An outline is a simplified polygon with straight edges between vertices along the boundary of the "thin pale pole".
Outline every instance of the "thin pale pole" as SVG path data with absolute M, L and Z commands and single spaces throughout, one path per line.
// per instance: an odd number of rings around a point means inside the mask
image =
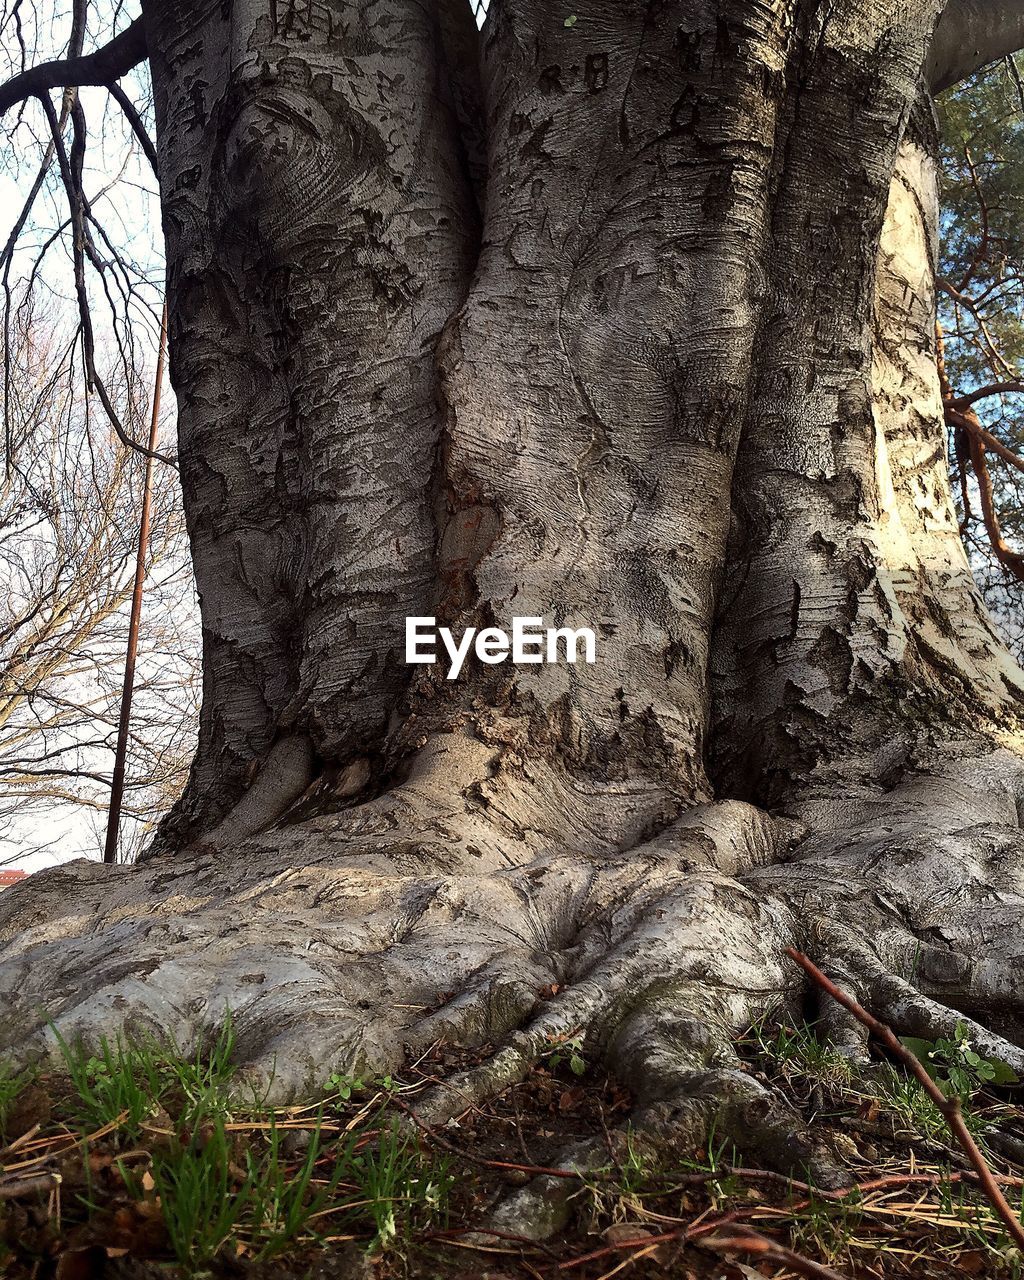
M 128 737 L 133 694 L 141 610 L 149 538 L 153 466 L 159 416 L 167 334 L 167 307 L 164 303 L 152 403 L 149 450 L 146 458 L 139 535 L 118 731 L 103 859 L 107 865 L 115 862 L 123 797 Z

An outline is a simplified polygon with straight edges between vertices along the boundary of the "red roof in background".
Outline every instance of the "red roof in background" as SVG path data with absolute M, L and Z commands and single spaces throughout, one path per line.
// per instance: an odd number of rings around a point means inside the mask
M 22 870 L 0 870 L 0 886 L 8 886 L 14 884 L 27 877 L 27 873 Z

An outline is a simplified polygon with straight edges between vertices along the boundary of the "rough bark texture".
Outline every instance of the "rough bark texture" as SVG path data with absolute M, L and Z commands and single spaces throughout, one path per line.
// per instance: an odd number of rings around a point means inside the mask
M 438 333 L 462 296 L 477 236 L 477 220 L 457 128 L 440 19 L 435 9 L 399 3 L 343 6 L 179 3 L 148 7 L 146 15 L 158 114 L 160 169 L 169 267 L 172 373 L 179 398 L 183 483 L 203 613 L 205 689 L 201 744 L 186 799 L 166 826 L 165 843 L 206 834 L 250 785 L 275 741 L 298 736 L 311 744 L 274 757 L 275 785 L 258 817 L 264 823 L 309 785 L 313 759 L 330 760 L 378 747 L 403 678 L 400 645 L 405 615 L 425 612 L 433 592 L 433 533 L 429 486 L 439 432 L 433 355 Z
M 231 1006 L 250 1071 L 283 1094 L 313 1086 L 335 1068 L 387 1070 L 436 1037 L 500 1047 L 480 1068 L 439 1088 L 427 1110 L 438 1117 L 522 1074 L 558 1034 L 578 1031 L 635 1088 L 639 1121 L 696 1139 L 711 1119 L 766 1159 L 810 1164 L 825 1182 L 842 1174 L 784 1103 L 739 1070 L 732 1040 L 748 1021 L 805 991 L 781 950 L 793 941 L 826 963 L 900 1027 L 928 1035 L 975 1015 L 978 1044 L 1024 1070 L 1019 916 L 1024 867 L 1021 675 L 999 642 L 972 582 L 950 504 L 934 346 L 936 208 L 933 125 L 923 72 L 939 0 L 852 0 L 834 7 L 795 0 L 592 0 L 572 27 L 546 0 L 501 0 L 481 35 L 482 85 L 464 51 L 475 42 L 464 7 L 384 0 L 299 6 L 151 4 L 146 14 L 157 99 L 185 494 L 203 604 L 206 686 L 202 738 L 190 787 L 145 866 L 107 870 L 79 863 L 36 877 L 0 902 L 5 1042 L 45 1050 L 40 1005 L 63 1031 L 97 1035 L 129 1018 L 195 1041 Z M 599 630 L 596 666 L 467 666 L 458 682 L 400 665 L 404 616 L 434 612 L 455 629 L 533 615 Z M 506 1219 L 542 1231 L 552 1202 L 542 1189 L 524 1192 Z M 862 1052 L 849 1026 L 832 1020 L 836 1039 Z

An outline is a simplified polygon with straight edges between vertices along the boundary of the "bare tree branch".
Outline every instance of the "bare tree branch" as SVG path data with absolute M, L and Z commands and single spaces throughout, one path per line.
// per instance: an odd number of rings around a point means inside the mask
M 87 55 L 51 61 L 26 70 L 0 86 L 0 117 L 12 106 L 31 96 L 41 96 L 53 89 L 90 85 L 109 86 L 147 58 L 147 47 L 143 21 L 140 17 L 106 45 Z
M 156 147 L 145 126 L 137 110 L 120 85 L 113 83 L 109 85 L 109 91 L 119 106 L 132 129 L 153 170 L 154 175 L 158 176 L 158 165 Z
M 10 320 L 11 300 L 10 275 L 15 248 L 45 181 L 55 153 L 55 147 L 51 140 L 45 151 L 39 169 L 0 255 L 0 271 L 2 269 L 4 370 L 3 383 L 3 398 L 5 467 L 10 467 L 11 451 L 10 424 Z M 68 61 L 81 58 L 86 26 L 86 0 L 78 0 L 74 7 L 68 47 Z M 77 86 L 65 89 L 59 117 L 59 129 L 63 131 L 78 93 Z
M 43 94 L 40 100 L 49 123 L 63 181 L 71 208 L 73 231 L 73 256 L 75 287 L 81 326 L 87 385 L 95 389 L 108 420 L 124 445 L 146 456 L 152 456 L 172 467 L 176 466 L 174 460 L 161 452 L 152 453 L 130 435 L 122 423 L 95 364 L 95 345 L 91 315 L 85 279 L 85 259 L 88 255 L 99 270 L 101 265 L 96 261 L 96 252 L 85 225 L 89 207 L 82 188 L 81 167 L 85 143 L 80 104 L 76 103 L 72 110 L 72 119 L 75 126 L 71 155 L 66 152 L 55 110 L 48 96 Z
M 1014 380 L 1010 381 L 994 383 L 983 386 L 966 395 L 955 397 L 951 402 L 954 408 L 962 410 L 971 406 L 981 400 L 989 397 L 999 395 L 1024 393 L 1024 382 Z
M 58 812 L 78 838 L 90 843 L 107 811 L 119 684 L 125 649 L 135 550 L 133 532 L 140 522 L 142 465 L 103 424 L 90 428 L 78 379 L 66 369 L 66 331 L 28 302 L 13 315 L 13 431 L 15 458 L 6 481 L 0 470 L 0 578 L 6 586 L 0 604 L 0 864 L 12 844 L 38 849 L 37 817 Z M 161 468 L 154 473 L 150 585 L 141 637 L 126 779 L 122 855 L 140 845 L 152 823 L 180 790 L 188 764 L 196 705 L 196 666 L 187 547 L 174 478 Z M 115 367 L 105 381 L 123 420 L 136 421 L 131 375 Z

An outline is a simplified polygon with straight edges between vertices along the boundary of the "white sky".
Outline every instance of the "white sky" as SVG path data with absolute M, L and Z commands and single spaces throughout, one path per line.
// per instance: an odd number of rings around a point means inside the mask
M 132 362 L 139 377 L 151 388 L 163 288 L 163 263 L 158 204 L 153 173 L 115 103 L 104 89 L 86 88 L 80 95 L 89 128 L 85 186 L 96 216 L 128 265 L 132 285 L 127 301 L 117 298 L 120 323 L 136 345 Z M 14 292 L 35 266 L 38 271 L 37 296 L 48 304 L 49 315 L 74 318 L 73 278 L 67 233 L 57 239 L 38 268 L 39 250 L 68 218 L 68 205 L 55 162 L 20 240 L 10 279 Z M 98 857 L 96 826 L 103 827 L 104 815 L 55 804 L 45 812 L 34 813 L 0 841 L 0 864 L 31 869 L 80 855 Z M 70 12 L 67 0 L 38 0 L 18 6 L 24 52 L 19 41 L 12 0 L 7 0 L 0 37 L 0 78 L 19 71 L 23 58 L 29 65 L 64 54 L 70 30 Z M 2 122 L 8 142 L 0 175 L 0 245 L 5 244 L 38 170 L 45 143 L 45 117 L 35 101 L 19 114 L 13 109 Z M 138 14 L 138 0 L 122 6 L 103 0 L 92 0 L 85 51 L 103 44 Z M 91 291 L 99 352 L 114 352 L 111 310 L 92 272 Z M 145 119 L 152 121 L 148 72 L 141 68 L 121 82 Z M 96 764 L 99 771 L 109 773 L 112 757 L 107 750 Z M 173 398 L 165 379 L 165 405 L 173 425 Z M 27 858 L 25 848 L 47 846 L 46 851 Z M 60 95 L 52 96 L 59 109 Z

